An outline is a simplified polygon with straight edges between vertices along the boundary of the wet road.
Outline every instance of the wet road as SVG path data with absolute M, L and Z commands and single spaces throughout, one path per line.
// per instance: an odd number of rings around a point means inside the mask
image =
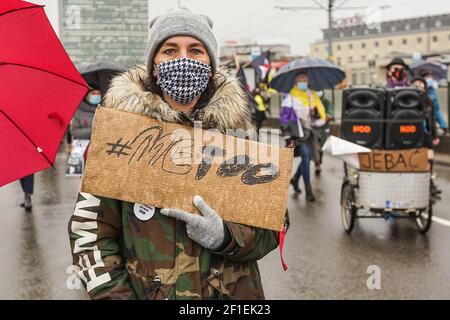
M 435 222 L 426 236 L 419 234 L 414 223 L 410 221 L 365 220 L 358 222 L 352 235 L 345 234 L 341 225 L 339 201 L 342 176 L 342 163 L 327 156 L 321 177 L 314 180 L 318 200 L 314 203 L 305 203 L 304 194 L 297 196 L 290 189 L 289 204 L 291 227 L 287 236 L 284 255 L 289 266 L 287 273 L 282 270 L 278 250 L 271 253 L 259 263 L 267 298 L 274 299 L 385 299 L 404 298 L 411 299 L 450 298 L 450 227 Z M 27 214 L 18 206 L 23 197 L 18 181 L 0 189 L 0 285 L 0 299 L 86 299 L 84 290 L 67 290 L 71 261 L 67 230 L 67 222 L 73 210 L 75 199 L 81 179 L 64 177 L 65 155 L 59 153 L 56 169 L 37 173 L 36 179 L 33 214 Z M 435 205 L 435 215 L 450 222 L 449 200 L 450 184 L 450 169 L 438 168 L 438 182 L 447 199 Z M 365 282 L 369 276 L 366 272 L 370 265 L 379 266 L 381 273 L 381 289 L 369 290 Z
M 287 235 L 284 253 L 289 269 L 286 273 L 282 270 L 278 252 L 273 252 L 266 257 L 260 265 L 267 297 L 271 299 L 450 299 L 450 214 L 449 208 L 450 178 L 450 168 L 436 167 L 438 175 L 437 183 L 444 192 L 442 198 L 446 199 L 437 203 L 434 208 L 434 215 L 443 219 L 443 223 L 449 222 L 448 226 L 433 222 L 430 231 L 425 236 L 417 232 L 415 222 L 408 220 L 386 221 L 382 219 L 364 219 L 357 221 L 351 236 L 345 233 L 340 221 L 340 191 L 343 174 L 342 162 L 326 156 L 321 178 L 313 179 L 318 200 L 314 203 L 306 203 L 303 194 L 297 196 L 290 187 L 289 204 L 291 227 Z M 373 265 L 378 266 L 380 271 L 380 289 L 369 290 L 367 286 L 368 275 L 367 268 Z

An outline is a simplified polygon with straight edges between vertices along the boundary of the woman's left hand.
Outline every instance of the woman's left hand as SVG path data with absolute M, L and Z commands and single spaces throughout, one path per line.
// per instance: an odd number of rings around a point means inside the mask
M 217 213 L 207 205 L 205 201 L 198 195 L 193 198 L 194 205 L 198 208 L 202 215 L 193 214 L 179 209 L 165 208 L 161 210 L 161 214 L 184 221 L 186 224 L 187 233 L 190 238 L 198 243 L 205 248 L 214 250 L 219 248 L 223 243 L 225 236 L 224 224 L 223 221 Z

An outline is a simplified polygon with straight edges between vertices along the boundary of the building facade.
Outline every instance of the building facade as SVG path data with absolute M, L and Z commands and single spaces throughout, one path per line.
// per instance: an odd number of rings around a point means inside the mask
M 228 43 L 220 48 L 220 57 L 221 63 L 225 64 L 230 61 L 234 61 L 234 55 L 236 55 L 241 63 L 247 63 L 251 61 L 255 57 L 266 51 L 270 51 L 272 61 L 281 60 L 291 57 L 291 49 L 290 45 L 284 44 L 250 44 L 232 43 Z
M 412 52 L 420 52 L 423 57 L 432 56 L 438 57 L 441 55 L 450 54 L 450 13 L 441 15 L 430 16 L 382 22 L 379 28 L 370 29 L 364 24 L 346 27 L 333 28 L 333 61 L 347 73 L 347 83 L 352 84 L 379 84 L 385 82 L 385 66 L 395 55 L 403 58 L 410 63 Z M 328 29 L 323 29 L 323 39 L 310 45 L 310 56 L 326 59 L 328 55 Z
M 59 0 L 60 29 L 59 34 L 66 50 L 77 67 L 90 64 L 99 61 L 111 61 L 121 63 L 128 66 L 143 62 L 148 33 L 148 0 Z

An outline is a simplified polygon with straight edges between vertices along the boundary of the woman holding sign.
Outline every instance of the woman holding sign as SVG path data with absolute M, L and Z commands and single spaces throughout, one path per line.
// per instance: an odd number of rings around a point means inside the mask
M 79 269 L 79 274 L 91 298 L 100 299 L 263 299 L 264 295 L 258 268 L 257 261 L 278 246 L 279 234 L 273 231 L 226 222 L 199 196 L 194 197 L 193 202 L 202 215 L 191 214 L 177 209 L 148 207 L 144 205 L 100 197 L 80 192 L 74 213 L 69 224 L 69 230 L 74 263 Z M 213 128 L 225 133 L 226 129 L 241 129 L 245 131 L 251 127 L 245 95 L 241 90 L 237 79 L 226 71 L 218 68 L 216 40 L 212 32 L 212 22 L 208 17 L 195 14 L 185 9 L 175 9 L 153 19 L 150 23 L 149 41 L 146 49 L 147 66 L 132 69 L 113 79 L 111 86 L 104 99 L 103 106 L 143 115 L 163 121 L 193 125 L 193 121 L 201 121 L 205 129 Z

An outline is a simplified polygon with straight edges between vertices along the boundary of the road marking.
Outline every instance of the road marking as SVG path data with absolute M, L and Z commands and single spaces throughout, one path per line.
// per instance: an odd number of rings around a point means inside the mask
M 450 221 L 434 216 L 432 217 L 432 221 L 433 221 L 440 224 L 450 227 Z

